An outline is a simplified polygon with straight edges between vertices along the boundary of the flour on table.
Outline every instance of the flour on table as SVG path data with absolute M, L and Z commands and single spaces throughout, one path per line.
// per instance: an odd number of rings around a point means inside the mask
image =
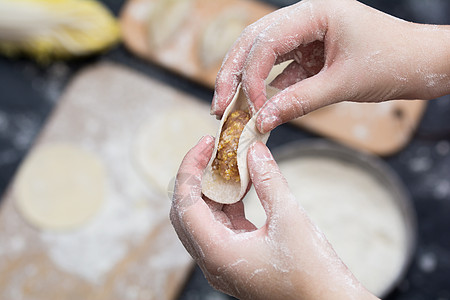
M 48 246 L 49 255 L 59 268 L 93 283 L 101 284 L 105 277 L 128 252 L 134 245 L 138 245 L 147 235 L 149 230 L 164 219 L 166 215 L 167 208 L 153 208 L 142 198 L 132 198 L 125 201 L 118 195 L 111 194 L 101 211 L 91 223 L 74 231 L 61 234 L 49 232 L 41 232 L 41 238 Z

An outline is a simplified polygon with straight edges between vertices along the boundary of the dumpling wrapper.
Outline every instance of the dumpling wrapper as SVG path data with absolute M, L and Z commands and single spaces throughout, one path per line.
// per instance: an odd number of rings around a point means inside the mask
M 244 128 L 239 140 L 237 152 L 237 161 L 240 178 L 239 183 L 232 180 L 226 180 L 216 172 L 212 171 L 212 164 L 217 154 L 217 150 L 219 142 L 219 138 L 224 124 L 229 114 L 237 110 L 249 110 L 248 101 L 244 93 L 241 89 L 241 85 L 239 85 L 236 94 L 225 111 L 220 124 L 218 132 L 216 136 L 215 145 L 212 156 L 204 172 L 202 182 L 202 191 L 205 196 L 216 202 L 226 204 L 232 204 L 241 200 L 244 196 L 247 190 L 250 180 L 247 164 L 247 153 L 249 148 L 254 142 L 259 141 L 266 143 L 269 137 L 270 133 L 261 134 L 256 127 L 256 120 L 257 114 L 253 115 Z M 269 90 L 267 94 L 272 94 Z

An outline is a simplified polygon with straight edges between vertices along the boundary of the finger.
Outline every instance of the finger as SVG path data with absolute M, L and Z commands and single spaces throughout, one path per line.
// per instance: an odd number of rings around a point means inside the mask
M 172 223 L 180 240 L 186 249 L 200 265 L 205 258 L 210 258 L 215 254 L 219 255 L 220 245 L 227 244 L 233 232 L 227 228 L 224 224 L 216 219 L 215 215 L 210 209 L 207 203 L 203 201 L 197 201 L 184 210 L 177 210 L 173 205 L 170 214 Z
M 215 89 L 211 107 L 211 114 L 221 117 L 235 94 L 238 86 L 241 80 L 241 73 L 244 63 L 255 37 L 257 36 L 259 29 L 263 27 L 258 24 L 263 22 L 260 21 L 246 28 L 227 54 L 219 71 L 216 78 Z
M 215 219 L 214 214 L 211 208 L 215 209 L 213 205 L 209 205 L 202 199 L 201 188 L 201 180 L 203 172 L 208 163 L 212 153 L 214 139 L 209 136 L 205 136 L 186 155 L 181 164 L 176 179 L 175 188 L 170 215 L 172 223 L 181 241 L 191 255 L 196 259 L 202 259 L 205 247 L 209 244 L 212 236 L 216 235 L 219 237 L 226 235 L 225 227 Z
M 176 210 L 173 205 L 170 210 L 170 219 L 173 226 L 179 239 L 187 251 L 192 257 L 195 261 L 201 258 L 201 252 L 199 248 L 191 237 L 186 227 L 182 222 L 180 213 Z
M 200 198 L 201 194 L 199 187 L 201 182 L 201 175 L 208 162 L 212 152 L 213 142 L 213 137 L 207 136 L 198 141 L 200 142 L 190 150 L 183 160 L 177 175 L 172 205 L 170 212 L 170 219 L 176 231 L 179 238 L 182 242 L 184 246 L 194 259 L 198 258 L 200 254 L 198 249 L 194 245 L 186 228 L 181 217 L 186 208 Z
M 282 214 L 286 207 L 285 202 L 290 200 L 291 193 L 286 180 L 281 173 L 268 148 L 262 142 L 255 142 L 250 148 L 248 152 L 248 165 L 250 176 L 258 196 L 267 215 L 268 222 L 278 214 Z
M 300 2 L 291 10 L 286 11 L 287 15 L 273 23 L 267 28 L 256 38 L 245 63 L 242 75 L 243 88 L 251 102 L 253 102 L 256 110 L 263 106 L 265 102 L 265 80 L 277 60 L 277 58 L 291 52 L 303 44 L 308 44 L 316 40 L 322 41 L 326 31 L 326 22 L 320 18 L 313 18 L 310 16 L 320 12 L 314 11 L 313 5 L 308 2 Z
M 308 78 L 288 87 L 277 94 L 267 101 L 261 109 L 256 121 L 256 125 L 259 131 L 263 133 L 268 132 L 281 124 L 306 114 L 324 106 L 341 101 L 350 99 L 350 95 L 346 98 L 346 91 L 342 90 L 342 86 L 338 86 L 339 82 L 333 75 L 333 72 L 329 69 L 312 77 Z
M 213 211 L 209 205 L 204 201 L 197 201 L 184 211 L 179 217 L 182 228 L 186 240 L 183 244 L 189 245 L 191 254 L 201 266 L 205 259 L 211 262 L 219 261 L 226 258 L 227 253 L 223 246 L 233 244 L 233 237 L 235 233 L 232 227 L 230 220 L 226 218 L 223 211 Z
M 214 145 L 214 139 L 210 136 L 205 136 L 187 153 L 182 162 L 176 177 L 174 194 L 172 204 L 174 206 L 178 209 L 184 209 L 193 204 L 193 201 L 201 200 L 201 181 L 203 172 L 207 165 L 211 157 Z
M 283 10 L 279 10 L 267 15 L 249 26 L 244 30 L 238 39 L 229 51 L 226 56 L 216 78 L 215 90 L 211 106 L 211 114 L 221 117 L 235 94 L 240 83 L 245 62 L 256 37 L 276 19 L 283 15 Z

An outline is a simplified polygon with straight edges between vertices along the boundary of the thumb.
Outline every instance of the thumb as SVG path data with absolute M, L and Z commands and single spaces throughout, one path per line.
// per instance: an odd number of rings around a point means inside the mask
M 268 148 L 262 142 L 255 142 L 250 148 L 248 152 L 248 165 L 250 176 L 256 192 L 265 210 L 268 220 L 270 220 L 276 214 L 281 214 L 290 205 L 286 205 L 290 198 L 291 193 L 286 180 L 281 173 Z
M 330 104 L 345 100 L 338 96 L 342 95 L 336 79 L 331 78 L 330 72 L 328 70 L 303 80 L 286 88 L 268 100 L 261 109 L 256 121 L 256 125 L 259 131 L 263 133 L 268 132 L 281 124 L 296 118 L 307 114 L 310 112 Z

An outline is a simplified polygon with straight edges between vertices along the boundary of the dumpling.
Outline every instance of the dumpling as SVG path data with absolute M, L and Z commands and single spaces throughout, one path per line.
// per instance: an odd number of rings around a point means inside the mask
M 229 204 L 235 203 L 242 199 L 246 192 L 250 181 L 247 165 L 247 153 L 249 148 L 254 142 L 259 141 L 266 143 L 270 133 L 261 134 L 256 127 L 256 118 L 257 114 L 251 116 L 252 113 L 249 108 L 247 99 L 240 85 L 233 99 L 225 111 L 216 136 L 215 147 L 211 158 L 203 175 L 202 184 L 202 191 L 205 196 L 218 203 Z

